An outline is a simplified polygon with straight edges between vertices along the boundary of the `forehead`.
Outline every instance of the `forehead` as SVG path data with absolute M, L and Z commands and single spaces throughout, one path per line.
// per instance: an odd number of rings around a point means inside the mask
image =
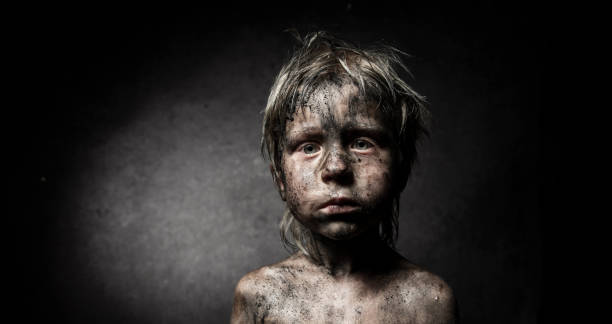
M 341 128 L 348 125 L 354 126 L 373 127 L 382 127 L 384 123 L 383 114 L 377 106 L 376 102 L 370 100 L 358 90 L 356 86 L 347 84 L 341 86 L 334 84 L 325 84 L 320 86 L 310 94 L 303 104 L 296 109 L 291 119 L 287 121 L 286 128 L 287 135 L 305 128 L 319 128 L 330 131 Z

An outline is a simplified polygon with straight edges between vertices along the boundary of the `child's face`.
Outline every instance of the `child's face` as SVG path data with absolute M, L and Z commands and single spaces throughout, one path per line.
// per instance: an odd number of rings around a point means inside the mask
M 375 104 L 369 104 L 359 99 L 355 86 L 329 86 L 321 89 L 312 95 L 306 106 L 298 110 L 287 123 L 286 132 L 286 141 L 281 164 L 284 173 L 285 181 L 279 185 L 285 196 L 288 205 L 297 219 L 313 232 L 334 239 L 348 239 L 370 230 L 377 229 L 381 217 L 387 217 L 392 202 L 392 179 L 393 153 L 390 143 L 390 135 Z

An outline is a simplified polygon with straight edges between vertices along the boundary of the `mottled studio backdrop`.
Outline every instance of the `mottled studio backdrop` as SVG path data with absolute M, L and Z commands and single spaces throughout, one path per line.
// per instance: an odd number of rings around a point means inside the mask
M 345 2 L 338 5 L 286 8 L 239 7 L 157 10 L 110 8 L 65 8 L 44 8 L 31 16 L 23 28 L 33 36 L 26 41 L 37 90 L 28 114 L 35 130 L 29 153 L 34 155 L 25 174 L 38 199 L 31 208 L 37 214 L 28 219 L 29 235 L 24 256 L 27 274 L 33 279 L 25 318 L 59 319 L 69 323 L 227 323 L 235 284 L 247 272 L 288 256 L 280 244 L 277 225 L 283 209 L 259 150 L 261 115 L 273 78 L 295 44 L 283 29 L 294 27 L 303 32 L 326 29 L 364 45 L 381 39 L 413 55 L 406 63 L 414 75 L 411 85 L 428 98 L 433 116 L 432 137 L 422 143 L 420 160 L 402 197 L 398 250 L 410 260 L 442 276 L 455 290 L 463 320 L 467 323 L 535 323 L 540 309 L 541 247 L 538 192 L 539 37 L 535 14 L 528 8 L 507 7 L 435 8 L 377 6 Z

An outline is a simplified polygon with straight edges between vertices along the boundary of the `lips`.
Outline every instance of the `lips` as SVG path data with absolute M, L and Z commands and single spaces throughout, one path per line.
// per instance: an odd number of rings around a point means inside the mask
M 319 206 L 320 211 L 326 214 L 339 214 L 350 213 L 356 211 L 360 208 L 359 204 L 353 200 L 349 198 L 341 197 L 337 197 L 339 198 L 334 198 L 327 201 Z

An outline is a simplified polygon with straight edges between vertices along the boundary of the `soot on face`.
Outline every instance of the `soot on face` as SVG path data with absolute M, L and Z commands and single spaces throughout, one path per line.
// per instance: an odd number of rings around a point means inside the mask
M 350 85 L 338 87 L 331 83 L 318 88 L 316 92 L 311 93 L 306 104 L 298 108 L 287 122 L 285 134 L 288 144 L 284 149 L 281 163 L 288 206 L 296 218 L 309 229 L 322 234 L 349 236 L 365 231 L 368 227 L 377 225 L 383 211 L 388 210 L 387 206 L 391 193 L 390 173 L 392 162 L 392 153 L 385 141 L 388 136 L 380 111 L 366 100 L 362 98 L 356 88 Z M 328 215 L 321 211 L 321 205 L 330 199 L 339 197 L 350 199 L 360 207 L 355 212 L 344 215 Z M 311 154 L 299 151 L 301 143 L 311 143 L 317 146 L 317 151 Z M 353 143 L 358 138 L 368 141 L 368 149 L 360 150 L 354 148 Z

